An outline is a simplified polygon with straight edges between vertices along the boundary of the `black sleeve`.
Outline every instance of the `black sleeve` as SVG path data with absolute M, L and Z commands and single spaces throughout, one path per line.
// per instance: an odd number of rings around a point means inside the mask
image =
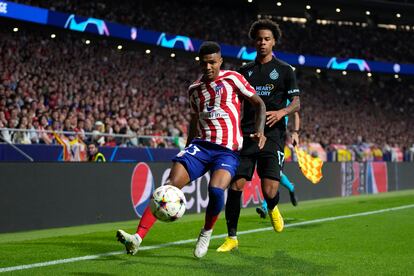
M 292 67 L 290 66 L 288 66 L 285 80 L 286 89 L 287 91 L 289 101 L 290 100 L 292 100 L 294 96 L 300 96 L 300 91 L 297 84 L 295 73 Z

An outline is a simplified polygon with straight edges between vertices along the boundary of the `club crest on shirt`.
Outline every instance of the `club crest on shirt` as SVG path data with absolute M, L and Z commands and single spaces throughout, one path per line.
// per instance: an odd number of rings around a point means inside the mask
M 275 70 L 277 69 L 273 69 L 273 70 L 269 75 L 269 77 L 273 80 L 277 80 L 279 76 L 279 73 Z
M 215 91 L 215 95 L 218 96 L 222 94 L 223 93 L 224 85 L 222 84 L 218 84 L 214 89 Z

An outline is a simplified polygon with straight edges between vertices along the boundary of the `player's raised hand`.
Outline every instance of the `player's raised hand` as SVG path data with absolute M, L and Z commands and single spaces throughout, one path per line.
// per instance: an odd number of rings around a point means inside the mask
M 267 111 L 266 114 L 267 118 L 266 119 L 266 126 L 267 124 L 270 128 L 271 127 L 275 124 L 285 116 L 286 116 L 286 112 L 283 110 L 279 110 L 275 111 Z
M 262 149 L 264 146 L 267 138 L 266 137 L 263 133 L 259 132 L 252 134 L 250 134 L 250 136 L 253 140 L 257 141 L 259 149 Z

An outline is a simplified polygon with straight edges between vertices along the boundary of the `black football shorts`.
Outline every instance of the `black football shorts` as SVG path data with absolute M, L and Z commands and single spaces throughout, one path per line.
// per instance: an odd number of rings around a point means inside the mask
M 260 178 L 267 178 L 280 181 L 280 174 L 282 170 L 284 161 L 284 156 L 285 134 L 281 134 L 280 137 L 267 137 L 265 145 L 263 149 L 259 150 L 257 142 L 248 137 L 244 137 L 242 150 L 240 152 L 240 164 L 237 170 L 235 178 L 236 179 L 244 178 L 249 181 L 252 179 L 256 165 L 257 165 L 257 172 Z

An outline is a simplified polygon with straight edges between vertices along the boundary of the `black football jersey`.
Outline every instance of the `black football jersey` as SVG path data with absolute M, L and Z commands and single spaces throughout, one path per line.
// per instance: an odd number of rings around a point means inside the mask
M 239 71 L 254 88 L 266 105 L 266 111 L 270 111 L 279 110 L 287 106 L 288 100 L 292 101 L 293 96 L 299 96 L 300 92 L 298 88 L 294 71 L 292 66 L 274 57 L 269 63 L 261 64 L 256 61 L 248 63 L 240 68 Z M 255 109 L 248 101 L 244 101 L 243 116 L 241 123 L 243 134 L 247 135 L 255 132 Z M 281 132 L 286 132 L 286 124 L 284 118 L 276 123 L 272 128 L 265 126 L 265 136 L 279 136 Z

